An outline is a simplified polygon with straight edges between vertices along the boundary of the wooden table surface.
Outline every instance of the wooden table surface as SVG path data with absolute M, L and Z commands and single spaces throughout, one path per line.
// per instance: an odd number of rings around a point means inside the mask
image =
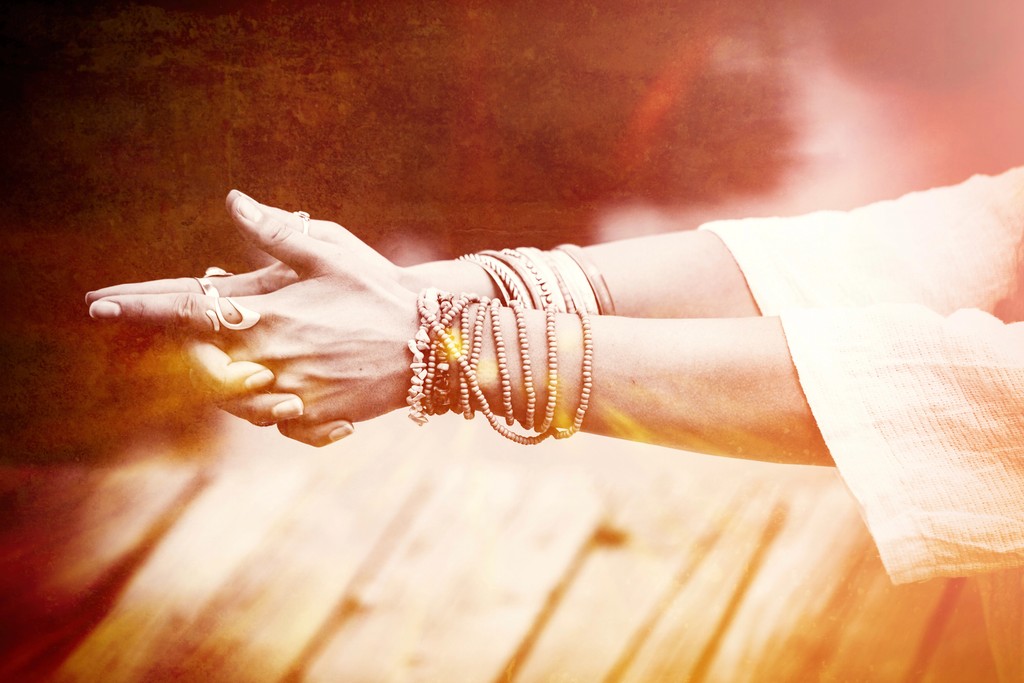
M 218 439 L 189 453 L 170 452 L 160 443 L 136 442 L 115 466 L 6 467 L 1 476 L 9 523 L 1 531 L 4 634 L 0 680 L 109 681 L 919 681 L 985 681 L 995 677 L 976 588 L 961 579 L 897 586 L 890 584 L 849 494 L 832 469 L 739 462 L 584 435 L 530 449 L 504 443 L 484 423 L 442 418 L 422 430 L 395 414 L 360 426 L 355 436 L 326 449 L 312 449 L 236 420 L 225 420 Z

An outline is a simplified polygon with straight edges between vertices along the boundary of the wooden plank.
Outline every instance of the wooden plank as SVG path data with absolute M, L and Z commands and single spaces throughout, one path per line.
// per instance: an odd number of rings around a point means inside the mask
M 1024 681 L 1024 567 L 979 575 L 976 579 L 980 592 L 992 652 L 1001 681 Z
M 135 568 L 141 563 L 174 518 L 200 488 L 199 463 L 153 452 L 147 447 L 142 453 L 125 452 L 116 466 L 53 465 L 49 466 L 5 466 L 0 473 L 0 488 L 4 502 L 4 524 L 0 526 L 0 605 L 0 680 L 26 680 L 47 675 L 107 612 Z
M 931 636 L 923 641 L 918 658 L 925 666 L 921 675 L 914 677 L 921 683 L 958 683 L 964 681 L 999 681 L 989 642 L 989 638 L 976 579 L 965 579 L 949 584 L 960 587 L 955 591 L 947 590 L 947 594 L 955 592 L 954 599 L 948 603 L 948 611 L 933 616 L 933 624 L 937 626 Z
M 571 579 L 577 557 L 600 522 L 600 503 L 586 479 L 560 479 L 522 467 L 504 466 L 489 458 L 450 466 L 418 518 L 383 564 L 352 590 L 352 611 L 303 676 L 307 681 L 486 681 L 499 679 L 521 642 L 527 637 L 562 583 Z M 491 433 L 480 438 L 495 439 Z
M 822 680 L 832 681 L 851 680 L 867 680 L 892 681 L 915 680 L 921 673 L 914 670 L 918 648 L 929 627 L 930 619 L 941 599 L 945 583 L 940 581 L 894 586 L 883 571 L 864 571 L 850 576 L 848 584 L 848 601 L 838 618 L 843 627 L 837 630 L 828 650 L 815 668 Z
M 658 610 L 646 637 L 634 653 L 630 653 L 617 664 L 609 679 L 630 682 L 644 682 L 658 680 L 697 680 L 718 646 L 723 630 L 728 628 L 738 601 L 742 599 L 748 584 L 757 573 L 764 555 L 771 546 L 786 510 L 775 489 L 766 489 L 760 494 L 748 497 L 736 510 L 717 542 L 695 564 L 687 564 L 682 567 L 673 593 L 667 596 L 663 608 Z
M 837 629 L 833 628 L 838 609 L 848 607 L 860 597 L 849 591 L 849 576 L 873 550 L 850 494 L 832 470 L 809 468 L 778 493 L 786 499 L 787 515 L 772 546 L 748 589 L 705 674 L 712 681 L 808 680 L 808 667 L 814 667 L 822 647 L 832 647 L 822 640 Z
M 74 535 L 63 547 L 63 558 L 46 585 L 53 588 L 89 585 L 101 576 L 105 568 L 112 567 L 143 541 L 159 517 L 188 503 L 203 485 L 203 466 L 201 462 L 180 458 L 149 458 L 142 454 L 137 459 L 127 456 L 128 464 L 101 470 L 98 484 L 83 503 L 79 517 L 71 527 Z
M 702 463 L 679 453 L 673 468 L 638 462 L 643 454 L 627 447 L 621 447 L 623 461 L 597 471 L 610 504 L 605 533 L 598 536 L 572 584 L 568 587 L 553 616 L 513 674 L 516 681 L 574 680 L 585 681 L 604 681 L 649 627 L 652 614 L 657 614 L 673 590 L 677 579 L 702 561 L 709 549 L 719 542 L 733 513 L 757 493 L 757 482 L 735 477 L 719 477 L 721 468 L 701 467 Z
M 922 639 L 929 631 L 944 591 L 943 582 L 892 586 L 846 492 L 837 482 L 835 486 L 791 492 L 791 523 L 785 527 L 744 600 L 705 678 L 712 681 L 915 680 L 921 673 L 915 670 Z
M 202 671 L 204 680 L 236 683 L 279 680 L 300 662 L 309 644 L 342 605 L 347 587 L 376 547 L 390 545 L 389 527 L 397 534 L 430 485 L 422 481 L 426 463 L 409 468 L 410 448 L 377 425 L 359 434 L 369 442 L 382 435 L 392 448 L 371 457 L 338 459 L 338 453 L 328 453 L 323 461 L 317 453 L 316 473 L 299 496 L 275 522 L 261 542 L 237 568 L 177 642 L 163 649 L 147 671 L 146 680 L 165 680 L 181 674 L 191 677 Z
M 225 421 L 224 449 L 213 482 L 193 503 L 132 580 L 111 612 L 90 634 L 59 670 L 57 680 L 88 680 L 125 681 L 142 679 L 154 667 L 160 670 L 173 654 L 191 655 L 195 649 L 197 635 L 189 631 L 196 624 L 215 631 L 217 624 L 211 623 L 209 607 L 223 593 L 232 594 L 235 580 L 245 575 L 244 564 L 261 559 L 260 546 L 290 521 L 289 512 L 316 482 L 335 466 L 350 474 L 378 454 L 373 451 L 342 453 L 338 447 L 318 450 L 284 439 L 271 430 L 260 430 L 238 420 Z M 218 637 L 216 633 L 201 631 L 198 636 Z M 230 610 L 229 621 L 244 611 Z M 405 445 L 390 437 L 390 444 Z M 254 607 L 256 614 L 267 607 Z

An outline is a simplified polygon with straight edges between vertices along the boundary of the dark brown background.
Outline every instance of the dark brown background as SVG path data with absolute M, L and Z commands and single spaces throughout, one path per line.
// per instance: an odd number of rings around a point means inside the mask
M 6 397 L 0 409 L 8 459 L 45 461 L 100 458 L 127 435 L 144 429 L 163 439 L 202 436 L 204 411 L 189 392 L 173 347 L 150 332 L 103 327 L 87 319 L 83 293 L 110 283 L 201 272 L 210 263 L 241 270 L 253 260 L 222 215 L 222 195 L 235 186 L 262 201 L 338 220 L 398 261 L 457 254 L 488 246 L 592 241 L 602 212 L 632 203 L 671 210 L 771 192 L 794 166 L 793 143 L 802 131 L 790 105 L 803 37 L 815 36 L 849 77 L 908 102 L 908 134 L 925 132 L 935 144 L 933 169 L 915 179 L 923 183 L 952 182 L 971 172 L 996 172 L 1022 161 L 1021 8 L 1011 0 L 975 3 L 968 0 L 833 2 L 692 0 L 688 2 L 425 2 L 345 3 L 213 2 L 18 4 L 0 10 L 0 69 L 5 103 L 1 112 L 4 325 L 0 345 Z

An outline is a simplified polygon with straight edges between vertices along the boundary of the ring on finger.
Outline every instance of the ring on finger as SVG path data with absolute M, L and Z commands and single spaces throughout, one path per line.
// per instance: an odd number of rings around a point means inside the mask
M 309 230 L 310 214 L 302 210 L 293 212 L 293 214 L 299 217 L 303 222 L 303 226 L 302 235 L 309 235 Z
M 258 312 L 242 306 L 234 301 L 229 297 L 224 297 L 214 294 L 213 307 L 205 312 L 206 316 L 211 320 L 214 332 L 219 332 L 222 326 L 230 330 L 243 330 L 251 328 L 258 323 L 261 317 Z M 228 302 L 237 312 L 242 317 L 238 323 L 232 323 L 225 318 L 222 308 L 221 300 Z
M 209 278 L 220 277 L 224 277 L 232 275 L 232 274 L 217 266 L 211 266 L 206 269 L 203 276 L 194 278 L 200 286 L 204 295 L 216 297 L 220 296 L 218 291 Z

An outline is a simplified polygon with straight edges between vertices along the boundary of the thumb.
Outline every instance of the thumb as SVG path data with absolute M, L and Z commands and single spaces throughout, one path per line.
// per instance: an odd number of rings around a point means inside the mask
M 237 190 L 232 190 L 228 195 L 226 202 L 229 213 L 244 237 L 268 254 L 288 265 L 300 275 L 315 270 L 320 263 L 322 256 L 317 246 L 317 241 L 290 226 L 288 221 L 282 219 L 279 212 L 263 206 Z

